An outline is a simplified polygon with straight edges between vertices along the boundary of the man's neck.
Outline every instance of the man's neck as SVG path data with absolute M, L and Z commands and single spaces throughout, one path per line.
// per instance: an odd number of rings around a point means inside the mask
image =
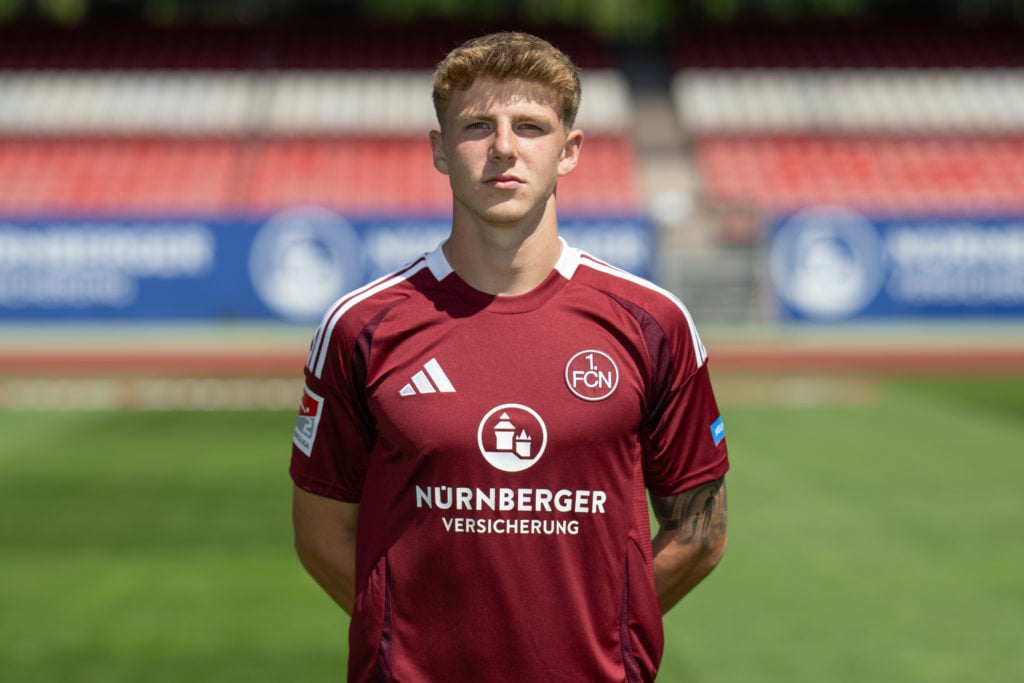
M 443 246 L 444 254 L 454 270 L 464 281 L 477 290 L 500 296 L 513 296 L 527 293 L 544 281 L 554 269 L 561 255 L 562 245 L 557 233 L 557 222 L 552 215 L 551 220 L 543 221 L 537 226 L 486 226 L 466 224 L 454 220 L 451 237 Z

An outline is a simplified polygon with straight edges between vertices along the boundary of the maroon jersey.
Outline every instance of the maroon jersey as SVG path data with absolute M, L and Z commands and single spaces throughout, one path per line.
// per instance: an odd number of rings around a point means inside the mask
M 722 477 L 728 468 L 724 431 L 707 373 L 706 353 L 685 306 L 668 292 L 565 245 L 557 267 L 543 283 L 523 296 L 497 297 L 474 290 L 456 275 L 439 249 L 343 298 L 326 314 L 311 347 L 291 462 L 291 476 L 303 490 L 358 504 L 356 602 L 350 627 L 349 675 L 352 680 L 471 681 L 634 681 L 654 679 L 663 648 L 662 620 L 652 577 L 651 535 L 645 489 L 664 497 Z

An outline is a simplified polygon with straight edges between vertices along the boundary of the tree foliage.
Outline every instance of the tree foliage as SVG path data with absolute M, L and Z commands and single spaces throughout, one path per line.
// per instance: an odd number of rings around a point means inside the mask
M 994 21 L 1009 18 L 1024 22 L 1024 0 L 722 0 L 0 0 L 0 21 L 40 19 L 65 25 L 78 25 L 93 19 L 114 15 L 162 24 L 213 23 L 242 25 L 326 15 L 351 17 L 383 22 L 407 23 L 425 20 L 473 21 L 482 23 L 515 22 L 521 25 L 563 25 L 586 29 L 609 38 L 643 38 L 682 21 L 727 24 L 743 21 L 792 22 L 815 20 L 845 20 L 898 15 L 933 19 L 939 16 L 955 19 L 983 17 Z

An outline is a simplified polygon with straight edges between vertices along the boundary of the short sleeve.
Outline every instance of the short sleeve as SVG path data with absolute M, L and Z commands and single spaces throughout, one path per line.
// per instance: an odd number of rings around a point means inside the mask
M 697 362 L 694 352 L 685 343 L 690 335 L 675 337 L 667 335 L 656 344 L 652 358 L 652 383 L 644 424 L 643 442 L 645 485 L 655 495 L 672 495 L 719 478 L 725 474 L 729 467 L 724 425 L 712 387 L 706 359 Z
M 297 486 L 310 492 L 348 502 L 358 502 L 361 496 L 369 455 L 373 442 L 365 411 L 361 406 L 362 396 L 345 373 L 335 372 L 323 379 L 317 377 L 307 369 L 293 438 L 290 474 Z

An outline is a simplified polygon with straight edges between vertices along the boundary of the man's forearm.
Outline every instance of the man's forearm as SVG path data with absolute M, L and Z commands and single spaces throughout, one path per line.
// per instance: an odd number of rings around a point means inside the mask
M 351 614 L 354 606 L 355 588 L 355 574 L 354 551 L 349 562 L 346 554 L 336 552 L 329 555 L 309 548 L 302 548 L 297 544 L 296 548 L 301 562 L 310 575 L 347 614 Z
M 660 527 L 652 542 L 654 561 L 654 582 L 663 613 L 667 612 L 706 577 L 710 574 L 722 557 L 726 549 L 727 502 L 724 478 L 672 496 L 662 497 L 651 496 L 652 507 Z
M 356 563 L 356 533 L 358 506 L 307 492 L 295 486 L 293 500 L 293 522 L 295 534 L 295 548 L 302 564 L 314 579 L 346 613 L 351 614 L 354 606 Z

